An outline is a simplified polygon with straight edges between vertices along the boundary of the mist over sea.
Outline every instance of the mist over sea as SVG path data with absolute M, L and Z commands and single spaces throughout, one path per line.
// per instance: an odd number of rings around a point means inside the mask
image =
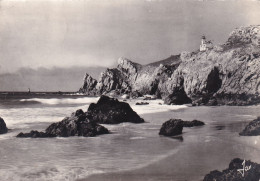
M 79 109 L 86 111 L 90 103 L 97 102 L 98 97 L 88 97 L 80 95 L 70 95 L 48 94 L 42 93 L 31 95 L 25 93 L 13 95 L 2 93 L 0 97 L 0 115 L 5 121 L 9 130 L 8 134 L 0 135 L 0 180 L 10 180 L 15 181 L 22 180 L 26 181 L 49 180 L 58 181 L 83 179 L 95 174 L 130 172 L 135 173 L 145 172 L 148 180 L 201 180 L 210 170 L 226 168 L 231 159 L 238 157 L 251 160 L 255 162 L 260 162 L 260 137 L 240 137 L 238 134 L 249 121 L 259 116 L 259 106 L 240 106 L 202 107 L 159 105 L 164 102 L 160 100 L 149 101 L 149 105 L 138 106 L 134 104 L 139 100 L 127 100 L 131 106 L 146 122 L 142 124 L 123 123 L 116 125 L 103 125 L 110 130 L 111 134 L 94 137 L 42 138 L 33 139 L 29 138 L 24 139 L 15 137 L 18 133 L 36 130 L 42 131 L 53 122 L 57 122 Z M 206 123 L 204 127 L 184 128 L 183 134 L 175 139 L 158 135 L 161 124 L 171 118 L 180 118 L 184 120 L 198 119 Z

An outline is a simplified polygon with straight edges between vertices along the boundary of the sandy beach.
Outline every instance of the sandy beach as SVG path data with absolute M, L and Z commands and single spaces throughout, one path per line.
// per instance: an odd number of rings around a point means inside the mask
M 168 139 L 173 139 L 172 144 L 178 144 L 178 148 L 164 158 L 158 160 L 144 167 L 127 171 L 114 172 L 92 175 L 79 181 L 119 181 L 123 180 L 132 181 L 141 181 L 146 180 L 153 181 L 162 180 L 187 181 L 185 180 L 194 181 L 203 180 L 204 176 L 211 171 L 216 169 L 221 170 L 225 169 L 232 159 L 238 157 L 252 160 L 256 162 L 260 161 L 259 155 L 260 151 L 259 142 L 260 141 L 259 137 L 241 137 L 237 134 L 244 126 L 246 123 L 253 115 L 234 115 L 233 113 L 240 109 L 243 113 L 242 108 L 236 107 L 208 107 L 192 108 L 175 111 L 174 114 L 171 112 L 164 113 L 165 117 L 172 115 L 179 118 L 190 119 L 192 116 L 198 119 L 202 119 L 207 124 L 203 127 L 191 128 L 185 128 L 184 133 L 181 137 L 171 138 L 165 138 Z M 148 116 L 159 120 L 163 113 L 160 114 L 146 115 L 145 117 L 149 120 Z M 253 114 L 257 113 L 257 107 L 245 108 Z M 227 117 L 217 117 L 224 113 Z M 231 119 L 237 119 L 236 123 Z M 178 143 L 175 141 L 179 139 Z

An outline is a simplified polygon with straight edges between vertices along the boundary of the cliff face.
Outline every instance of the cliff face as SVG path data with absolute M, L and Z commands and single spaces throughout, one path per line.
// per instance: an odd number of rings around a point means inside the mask
M 99 94 L 107 93 L 115 90 L 119 93 L 129 93 L 137 91 L 142 94 L 153 94 L 158 96 L 164 98 L 166 103 L 180 104 L 193 102 L 195 104 L 207 104 L 211 105 L 222 104 L 239 105 L 260 103 L 260 96 L 259 98 L 260 89 L 260 26 L 250 26 L 236 29 L 231 33 L 226 43 L 203 52 L 196 51 L 191 53 L 185 52 L 180 55 L 174 56 L 162 61 L 147 65 L 142 65 L 134 63 L 129 60 L 123 58 L 119 59 L 117 68 L 113 69 L 109 69 L 102 74 L 100 79 L 97 84 L 96 89 Z
M 164 94 L 166 87 L 165 83 L 168 78 L 172 75 L 173 71 L 177 68 L 180 63 L 180 56 L 172 56 L 167 59 L 161 61 L 159 65 L 156 63 L 145 65 L 141 65 L 133 62 L 125 58 L 119 58 L 117 68 L 108 69 L 102 73 L 98 81 L 94 81 L 87 76 L 86 77 L 83 85 L 79 92 L 87 94 L 92 96 L 93 91 L 91 90 L 95 90 L 96 95 L 107 94 L 112 92 L 118 95 L 123 94 L 129 94 L 134 92 L 138 92 L 140 94 L 157 94 L 160 96 L 161 93 Z M 93 89 L 94 84 L 95 88 Z
M 96 88 L 97 82 L 96 80 L 91 77 L 91 76 L 86 73 L 85 78 L 84 76 L 84 81 L 83 86 L 79 89 L 79 93 L 80 92 L 90 95 L 95 95 L 97 90 Z

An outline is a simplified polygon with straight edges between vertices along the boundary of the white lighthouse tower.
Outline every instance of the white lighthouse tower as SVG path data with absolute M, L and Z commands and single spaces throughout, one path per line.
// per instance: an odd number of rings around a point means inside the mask
M 200 51 L 206 51 L 207 49 L 207 44 L 205 36 L 203 35 L 201 40 Z
M 213 45 L 211 41 L 207 41 L 205 36 L 203 35 L 201 40 L 200 51 L 205 51 L 211 48 L 213 48 Z

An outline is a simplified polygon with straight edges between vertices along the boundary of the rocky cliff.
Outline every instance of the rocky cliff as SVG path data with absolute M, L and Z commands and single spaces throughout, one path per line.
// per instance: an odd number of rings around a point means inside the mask
M 87 76 L 80 91 L 87 94 L 92 94 L 94 89 L 95 94 L 105 94 L 113 92 L 118 95 L 125 94 L 133 94 L 137 92 L 139 95 L 150 94 L 163 98 L 167 104 L 177 104 L 192 103 L 198 105 L 204 104 L 211 105 L 225 104 L 232 105 L 242 105 L 255 104 L 260 102 L 260 35 L 260 26 L 250 26 L 235 29 L 230 35 L 227 41 L 222 45 L 215 46 L 207 51 L 184 52 L 179 55 L 173 56 L 161 61 L 146 65 L 141 65 L 124 58 L 119 59 L 117 68 L 109 69 L 102 73 L 98 82 Z

